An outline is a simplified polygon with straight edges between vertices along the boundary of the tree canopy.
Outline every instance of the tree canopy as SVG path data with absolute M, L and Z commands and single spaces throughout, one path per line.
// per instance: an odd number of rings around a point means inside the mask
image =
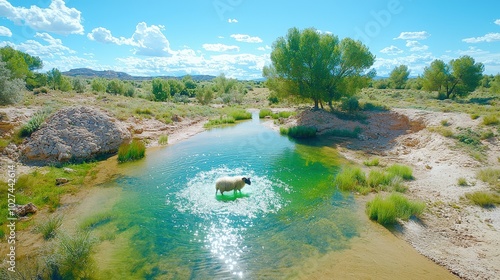
M 446 98 L 455 97 L 463 97 L 474 91 L 481 81 L 483 77 L 484 65 L 481 63 L 476 63 L 472 57 L 466 55 L 450 61 L 449 64 L 445 64 L 442 60 L 434 60 L 429 67 L 425 67 L 423 75 L 423 89 L 430 91 L 437 91 L 446 95 Z
M 393 88 L 397 89 L 401 89 L 405 88 L 406 83 L 408 79 L 410 72 L 407 66 L 405 65 L 401 65 L 396 67 L 391 71 L 389 78 L 390 83 Z
M 2 59 L 6 64 L 6 66 L 10 71 L 13 78 L 19 78 L 24 79 L 31 76 L 33 70 L 41 69 L 43 66 L 42 60 L 38 57 L 35 57 L 23 52 L 16 50 L 9 46 L 5 46 L 7 47 L 0 48 L 0 54 Z
M 319 33 L 315 28 L 309 28 L 301 31 L 296 28 L 291 28 L 286 37 L 280 37 L 274 42 L 271 57 L 272 64 L 263 68 L 263 76 L 268 79 L 267 85 L 271 89 L 283 95 L 300 97 L 313 100 L 316 110 L 323 101 L 332 106 L 332 101 L 337 101 L 346 96 L 351 96 L 359 89 L 367 85 L 369 79 L 375 75 L 374 71 L 366 72 L 374 63 L 375 56 L 371 54 L 367 47 L 360 42 L 349 38 L 339 40 L 337 36 Z

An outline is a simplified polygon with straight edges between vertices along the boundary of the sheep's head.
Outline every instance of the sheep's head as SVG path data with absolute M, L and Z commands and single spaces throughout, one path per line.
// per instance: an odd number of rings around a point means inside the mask
M 251 185 L 251 183 L 250 178 L 243 177 L 242 179 L 246 184 Z

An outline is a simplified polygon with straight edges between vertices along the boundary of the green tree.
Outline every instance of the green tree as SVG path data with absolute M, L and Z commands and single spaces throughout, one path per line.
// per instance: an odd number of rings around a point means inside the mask
M 152 80 L 152 92 L 155 97 L 156 102 L 157 101 L 165 101 L 168 99 L 170 92 L 170 87 L 168 83 L 164 80 L 160 78 L 156 78 Z
M 54 90 L 59 89 L 62 83 L 62 74 L 57 68 L 53 68 L 53 69 L 48 71 L 47 74 L 47 78 L 49 87 Z
M 462 97 L 468 95 L 477 88 L 482 78 L 482 74 L 484 70 L 484 65 L 481 63 L 476 63 L 472 57 L 468 56 L 463 56 L 457 59 L 452 60 L 447 64 L 440 60 L 434 60 L 429 67 L 424 68 L 423 81 L 423 90 L 436 91 L 443 94 L 448 98 L 452 97 Z
M 48 77 L 46 73 L 38 73 L 34 72 L 31 76 L 26 78 L 26 86 L 29 90 L 33 90 L 35 88 L 46 86 L 48 82 Z
M 60 82 L 59 86 L 58 84 L 58 89 L 64 92 L 68 92 L 72 90 L 72 83 L 69 77 L 65 76 L 62 76 Z
M 107 88 L 107 80 L 106 80 L 102 78 L 94 78 L 91 83 L 91 87 L 92 91 L 99 92 L 105 92 Z
M 24 81 L 18 78 L 12 78 L 10 70 L 6 67 L 6 63 L 4 61 L 0 61 L 0 106 L 18 103 L 22 98 L 22 91 L 25 86 Z
M 216 92 L 220 95 L 227 93 L 229 93 L 233 87 L 237 83 L 237 79 L 226 78 L 225 74 L 223 73 L 222 73 L 214 79 L 214 85 Z
M 263 74 L 270 81 L 267 85 L 272 85 L 272 89 L 286 92 L 285 94 L 313 100 L 315 110 L 324 100 L 332 107 L 332 101 L 337 101 L 344 97 L 352 96 L 360 87 L 366 86 L 369 80 L 374 74 L 374 72 L 365 73 L 373 64 L 375 58 L 361 42 L 346 38 L 340 41 L 337 36 L 329 34 L 320 34 L 315 28 L 309 28 L 302 31 L 296 28 L 291 28 L 286 37 L 280 37 L 274 42 L 271 57 L 272 65 L 264 67 Z
M 114 94 L 118 94 L 123 95 L 125 92 L 125 88 L 124 84 L 121 80 L 117 79 L 112 79 L 114 80 L 109 81 L 106 88 L 106 92 L 109 93 Z
M 12 78 L 16 78 L 25 79 L 30 77 L 35 73 L 31 72 L 34 70 L 41 69 L 43 66 L 42 60 L 38 57 L 35 57 L 23 52 L 16 50 L 9 46 L 0 48 L 0 54 L 3 62 L 7 62 L 5 66 L 10 70 Z
M 395 67 L 390 74 L 389 80 L 392 87 L 396 89 L 401 89 L 405 88 L 410 72 L 407 66 L 405 65 L 401 65 L 396 67 Z
M 86 86 L 86 81 L 80 78 L 75 78 L 74 80 L 73 78 L 72 84 L 73 88 L 77 93 L 81 93 L 85 92 Z
M 190 75 L 187 75 L 183 77 L 182 82 L 183 82 L 185 87 L 185 91 L 188 96 L 193 97 L 196 95 L 197 84 Z
M 500 74 L 496 74 L 490 83 L 490 89 L 489 89 L 491 93 L 496 93 L 500 94 Z
M 174 79 L 171 79 L 167 80 L 169 91 L 170 96 L 172 97 L 177 94 L 181 94 L 185 93 L 185 87 L 184 83 L 178 80 Z
M 207 86 L 203 86 L 203 87 L 197 89 L 196 97 L 199 102 L 203 105 L 207 105 L 211 103 L 214 97 L 214 93 L 212 89 L 211 88 Z

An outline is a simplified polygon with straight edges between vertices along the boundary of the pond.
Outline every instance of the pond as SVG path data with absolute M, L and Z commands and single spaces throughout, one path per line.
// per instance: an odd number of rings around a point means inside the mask
M 311 270 L 311 263 L 339 263 L 353 252 L 353 243 L 366 242 L 367 221 L 353 195 L 339 193 L 332 185 L 332 179 L 344 161 L 333 147 L 297 143 L 265 126 L 254 112 L 253 119 L 230 127 L 209 130 L 180 143 L 150 152 L 144 160 L 124 165 L 125 175 L 104 186 L 122 188 L 120 198 L 113 208 L 111 221 L 96 228 L 95 233 L 103 242 L 98 246 L 96 256 L 98 278 L 107 279 L 257 279 L 308 278 L 304 271 L 317 272 L 325 267 Z M 231 192 L 215 194 L 215 179 L 228 175 L 245 175 L 251 177 L 251 185 L 246 185 L 240 194 Z M 419 262 L 424 262 L 432 269 L 413 276 L 423 277 L 439 273 L 451 277 L 446 271 L 424 259 L 418 259 L 419 254 L 407 248 Z M 416 265 L 412 270 L 421 271 L 412 256 L 405 255 Z M 381 266 L 378 260 L 374 267 Z M 376 255 L 384 252 L 371 252 Z

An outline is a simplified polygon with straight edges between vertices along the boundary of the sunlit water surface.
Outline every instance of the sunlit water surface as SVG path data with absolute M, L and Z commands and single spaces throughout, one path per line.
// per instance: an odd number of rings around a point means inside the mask
M 254 114 L 254 119 L 231 127 L 211 130 L 197 135 L 183 142 L 148 153 L 145 160 L 125 165 L 127 176 L 123 176 L 108 185 L 123 187 L 123 197 L 113 208 L 113 221 L 98 229 L 100 237 L 104 241 L 99 247 L 97 259 L 99 276 L 108 279 L 266 279 L 288 278 L 297 276 L 303 261 L 347 248 L 352 238 L 359 235 L 358 224 L 359 215 L 355 201 L 351 196 L 341 194 L 332 187 L 331 180 L 338 169 L 339 159 L 334 148 L 303 145 L 292 141 L 263 125 Z M 228 175 L 245 175 L 251 177 L 252 185 L 243 187 L 241 195 L 228 192 L 215 194 L 215 179 Z

